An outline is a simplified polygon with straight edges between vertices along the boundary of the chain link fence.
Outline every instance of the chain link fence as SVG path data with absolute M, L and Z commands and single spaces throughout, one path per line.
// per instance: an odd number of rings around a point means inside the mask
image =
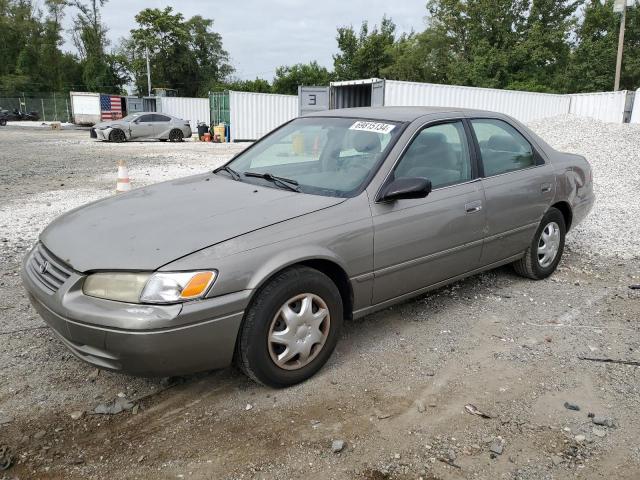
M 37 112 L 40 120 L 50 122 L 48 121 L 72 122 L 72 115 L 69 95 L 61 93 L 22 94 L 18 93 L 13 95 L 7 94 L 0 94 L 0 110 L 7 110 L 10 112 L 17 110 L 23 112 Z

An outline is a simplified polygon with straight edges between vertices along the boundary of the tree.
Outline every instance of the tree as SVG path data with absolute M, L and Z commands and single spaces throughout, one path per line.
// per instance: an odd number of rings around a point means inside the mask
M 73 0 L 73 5 L 78 12 L 74 20 L 73 32 L 73 40 L 81 59 L 83 81 L 88 90 L 109 93 L 121 93 L 125 84 L 130 80 L 122 66 L 123 58 L 116 54 L 108 54 L 106 50 L 109 45 L 107 34 L 108 30 L 101 21 L 100 8 L 104 6 L 107 0 Z
M 513 60 L 514 51 L 523 33 L 529 0 L 517 0 L 513 1 L 497 0 L 490 2 L 483 0 L 471 0 L 464 2 L 456 0 L 429 0 L 427 4 L 431 27 L 436 34 L 448 40 L 447 44 L 440 45 L 447 51 L 441 51 L 437 54 L 442 57 L 448 52 L 450 61 L 447 72 L 448 83 L 485 87 L 504 88 L 510 84 L 512 73 L 518 69 Z
M 332 79 L 332 75 L 326 68 L 321 66 L 315 61 L 305 64 L 301 63 L 290 66 L 282 66 L 277 68 L 275 77 L 273 83 L 273 93 L 298 95 L 298 86 L 302 85 L 313 86 L 328 86 Z
M 160 87 L 177 89 L 181 95 L 190 96 L 203 95 L 212 87 L 222 82 L 234 70 L 228 62 L 228 53 L 223 49 L 221 36 L 212 30 L 213 22 L 198 15 L 186 21 L 181 13 L 173 13 L 171 6 L 164 9 L 145 9 L 138 13 L 135 18 L 139 26 L 131 31 L 131 38 L 125 43 L 124 48 L 128 58 L 128 63 L 139 93 L 146 93 L 146 69 L 145 50 L 149 51 L 153 84 Z
M 569 72 L 569 88 L 573 91 L 609 91 L 613 89 L 615 73 L 618 39 L 620 23 L 620 14 L 613 13 L 613 1 L 609 0 L 603 3 L 597 0 L 592 0 L 587 5 L 584 11 L 584 18 L 576 33 L 576 46 L 572 56 Z M 621 89 L 636 89 L 640 87 L 640 7 L 627 9 L 627 16 L 625 38 L 625 44 L 621 82 Z
M 570 37 L 577 23 L 576 10 L 583 4 L 583 0 L 575 1 L 533 0 L 531 7 L 524 23 L 522 37 L 514 50 L 512 61 L 517 68 L 513 73 L 512 78 L 507 88 L 531 91 L 554 92 L 567 92 L 569 88 L 567 70 L 570 62 L 571 52 Z
M 382 19 L 379 29 L 377 25 L 370 31 L 367 21 L 362 23 L 359 34 L 357 36 L 352 26 L 338 28 L 337 41 L 340 52 L 333 57 L 336 80 L 350 80 L 354 79 L 380 77 L 383 71 L 393 63 L 393 57 L 391 49 L 395 42 L 395 34 L 396 26 L 392 20 L 386 16 Z
M 428 29 L 418 34 L 413 33 L 401 36 L 388 50 L 392 59 L 391 65 L 382 69 L 381 74 L 385 79 L 435 83 L 445 83 L 449 81 L 447 74 L 451 58 L 448 48 L 449 44 L 447 39 L 432 29 Z
M 215 86 L 211 91 L 218 91 L 229 90 L 245 92 L 264 93 L 272 93 L 272 86 L 267 80 L 259 78 L 252 80 L 242 80 L 238 78 L 233 78 Z

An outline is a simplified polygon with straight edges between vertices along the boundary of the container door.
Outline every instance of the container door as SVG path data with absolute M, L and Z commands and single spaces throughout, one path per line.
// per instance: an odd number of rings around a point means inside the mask
M 328 110 L 329 106 L 330 87 L 321 87 L 299 86 L 299 116 L 314 112 Z
M 371 107 L 380 107 L 384 106 L 384 101 L 385 81 L 381 80 L 376 82 L 372 83 L 371 98 Z

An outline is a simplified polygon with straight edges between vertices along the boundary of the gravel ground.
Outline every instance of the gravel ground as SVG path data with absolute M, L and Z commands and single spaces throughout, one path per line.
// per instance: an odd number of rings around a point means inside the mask
M 525 281 L 504 268 L 463 281 L 414 300 L 348 324 L 332 360 L 313 380 L 281 392 L 254 385 L 232 369 L 177 379 L 143 379 L 98 371 L 76 360 L 43 325 L 26 300 L 18 278 L 19 261 L 48 221 L 67 209 L 113 193 L 117 159 L 126 158 L 134 187 L 211 169 L 243 147 L 235 145 L 138 143 L 114 145 L 89 141 L 87 132 L 0 128 L 0 379 L 0 468 L 4 444 L 12 450 L 15 464 L 0 479 L 65 478 L 169 478 L 293 479 L 298 478 L 446 480 L 464 478 L 537 480 L 542 479 L 637 479 L 640 469 L 638 367 L 578 360 L 582 356 L 638 361 L 640 294 L 627 286 L 640 283 L 640 252 L 637 245 L 639 202 L 630 196 L 640 187 L 640 128 L 559 116 L 531 126 L 554 147 L 586 155 L 594 167 L 598 199 L 592 215 L 569 235 L 566 255 L 556 275 L 544 282 Z M 135 407 L 117 415 L 91 415 L 95 407 L 125 396 Z M 593 424 L 590 413 L 612 420 L 610 426 Z M 466 405 L 472 404 L 492 418 L 467 414 Z M 344 448 L 334 454 L 331 443 L 343 440 Z M 580 411 L 565 408 L 565 401 L 579 405 Z

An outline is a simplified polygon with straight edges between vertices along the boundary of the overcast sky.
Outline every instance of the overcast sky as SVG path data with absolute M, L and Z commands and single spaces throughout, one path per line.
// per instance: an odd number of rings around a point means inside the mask
M 134 27 L 134 16 L 143 8 L 161 8 L 171 6 L 188 18 L 197 14 L 214 19 L 214 30 L 222 35 L 224 46 L 229 53 L 237 76 L 244 79 L 252 79 L 257 76 L 269 80 L 273 78 L 276 67 L 315 60 L 328 68 L 332 67 L 332 56 L 337 50 L 336 38 L 336 27 L 352 25 L 358 30 L 363 20 L 368 20 L 371 25 L 378 24 L 385 13 L 393 19 L 400 32 L 421 31 L 424 26 L 426 0 L 316 0 L 304 2 L 299 0 L 240 0 L 223 2 L 217 1 L 189 0 L 163 2 L 150 0 L 108 0 L 103 10 L 103 19 L 109 30 L 109 36 L 113 44 L 120 38 L 128 35 L 130 29 Z M 64 49 L 74 50 L 68 41 Z

